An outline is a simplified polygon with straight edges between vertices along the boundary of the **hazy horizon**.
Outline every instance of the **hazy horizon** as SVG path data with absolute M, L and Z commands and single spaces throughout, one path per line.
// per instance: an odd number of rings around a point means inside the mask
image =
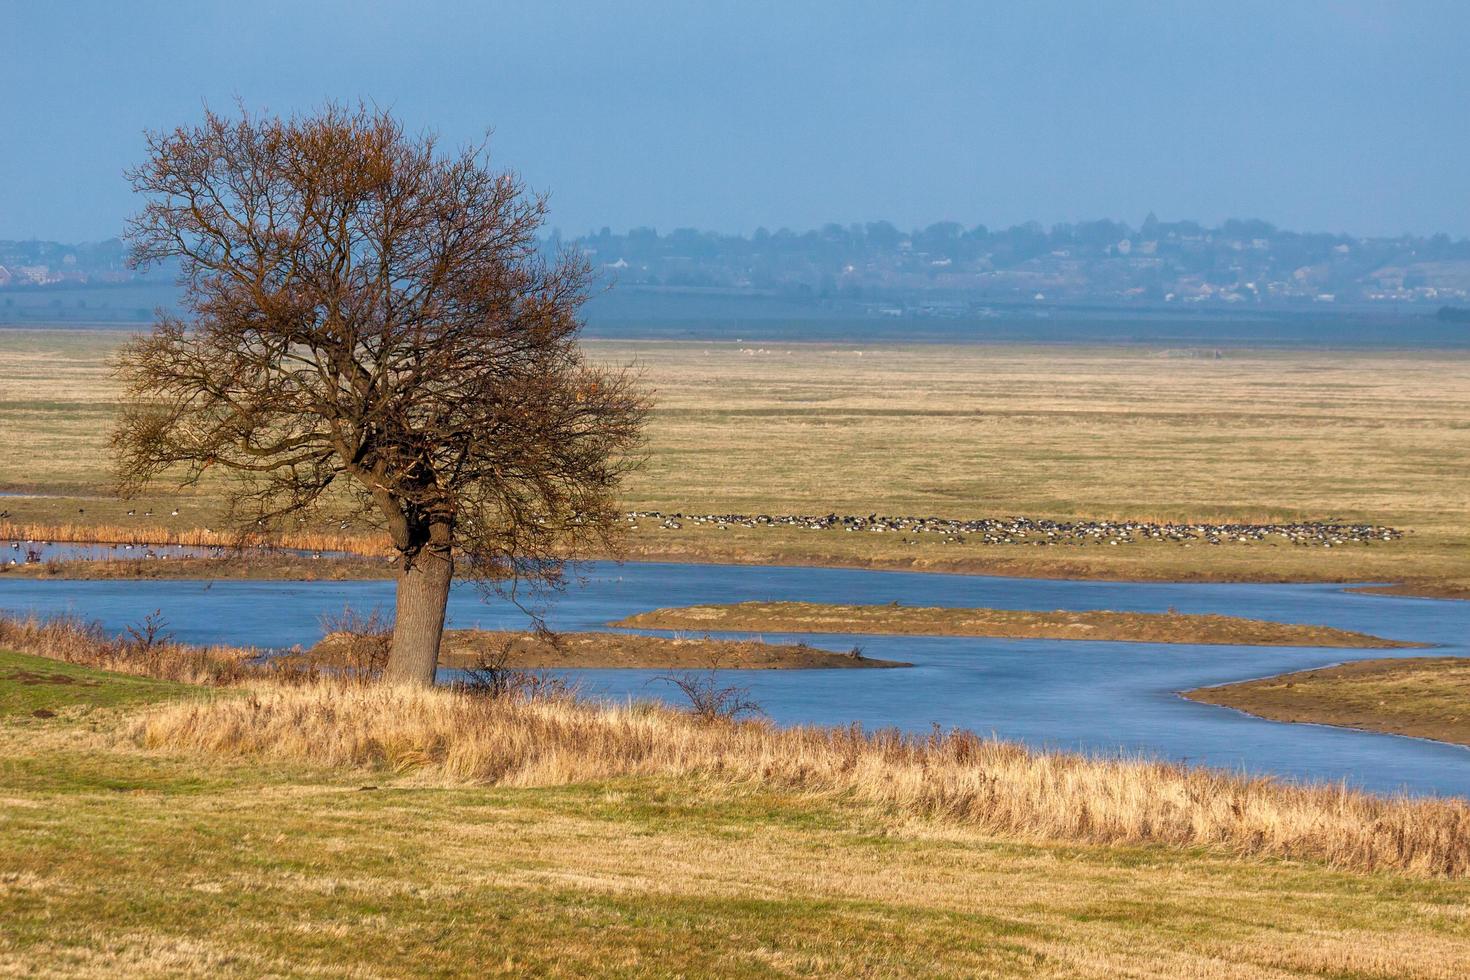
M 948 223 L 960 223 L 966 233 L 981 226 L 994 233 L 1036 223 L 1046 233 L 1059 226 L 1113 223 L 1125 226 L 1136 234 L 1143 228 L 1144 220 L 1105 214 L 1096 216 L 1085 216 L 1073 222 L 1047 223 L 1032 219 L 1004 225 L 982 220 L 966 224 L 942 217 L 925 225 L 909 227 L 882 217 L 846 222 L 832 221 L 800 226 L 784 223 L 747 229 L 732 230 L 675 225 L 660 227 L 645 222 L 619 227 L 605 226 L 571 230 L 549 222 L 543 230 L 543 239 L 558 235 L 564 240 L 595 238 L 606 231 L 618 237 L 650 230 L 661 237 L 691 231 L 699 234 L 750 240 L 761 230 L 769 234 L 789 233 L 800 236 L 816 233 L 834 225 L 844 229 L 890 223 L 905 238 L 924 232 L 927 228 Z M 1440 229 L 1373 235 L 1358 234 L 1351 229 L 1295 228 L 1284 226 L 1263 215 L 1230 215 L 1218 222 L 1200 222 L 1189 216 L 1154 215 L 1162 225 L 1196 222 L 1206 231 L 1219 231 L 1223 225 L 1232 221 L 1247 222 L 1265 221 L 1281 233 L 1307 235 L 1343 236 L 1362 239 L 1411 237 L 1424 238 L 1445 234 L 1455 241 L 1470 240 L 1470 234 L 1454 234 Z M 45 242 L 71 247 L 96 245 L 124 238 L 121 226 L 114 234 L 91 238 L 67 240 L 54 236 L 0 237 L 2 241 Z
M 136 205 L 120 172 L 143 157 L 142 131 L 196 121 L 204 104 L 289 112 L 359 97 L 393 109 L 411 128 L 436 129 L 450 144 L 474 140 L 492 126 L 494 157 L 552 195 L 551 227 L 570 237 L 607 227 L 692 228 L 731 234 L 888 220 L 904 231 L 942 221 L 997 227 L 1111 219 L 1137 226 L 1151 210 L 1163 221 L 1260 218 L 1283 229 L 1369 236 L 1470 234 L 1470 200 L 1459 162 L 1470 147 L 1470 125 L 1460 105 L 1470 76 L 1460 43 L 1470 29 L 1470 6 L 1428 0 L 1399 6 L 1330 0 L 1178 10 L 1164 4 L 807 4 L 796 10 L 764 4 L 559 3 L 529 9 L 448 3 L 322 3 L 299 11 L 284 3 L 178 9 L 164 3 L 35 5 L 0 1 L 12 41 L 0 74 L 7 98 L 0 110 L 0 238 L 81 242 L 113 238 Z

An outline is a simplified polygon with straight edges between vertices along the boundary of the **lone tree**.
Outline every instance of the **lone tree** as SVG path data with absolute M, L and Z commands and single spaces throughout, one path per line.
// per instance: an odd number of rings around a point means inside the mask
M 547 207 L 514 173 L 491 170 L 484 145 L 445 154 L 432 136 L 411 136 L 388 112 L 330 105 L 315 115 L 288 119 L 208 113 L 201 125 L 148 135 L 148 161 L 126 175 L 148 202 L 128 227 L 135 265 L 178 259 L 185 317 L 162 316 L 151 333 L 126 345 L 118 362 L 128 390 L 114 435 L 122 492 L 131 495 L 162 478 L 193 486 L 210 469 L 234 476 L 231 514 L 240 529 L 272 528 L 329 502 L 387 531 L 399 563 L 394 634 L 385 679 L 432 685 L 454 569 L 478 581 L 559 583 L 567 560 L 608 543 L 617 526 L 616 491 L 637 459 L 648 401 L 632 375 L 587 363 L 576 341 L 591 269 L 574 254 L 543 258 L 535 240 Z

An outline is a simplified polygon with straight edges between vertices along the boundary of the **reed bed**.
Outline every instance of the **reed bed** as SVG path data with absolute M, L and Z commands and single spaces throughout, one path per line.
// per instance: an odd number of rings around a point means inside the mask
M 0 520 L 0 540 L 98 544 L 169 545 L 229 548 L 281 548 L 306 551 L 337 552 L 378 557 L 390 551 L 389 539 L 383 534 L 352 534 L 305 530 L 242 536 L 239 532 L 197 528 L 172 529 L 155 525 L 129 526 L 106 524 L 51 523 L 20 523 Z
M 132 722 L 127 736 L 142 746 L 319 765 L 413 771 L 449 782 L 515 787 L 559 785 L 628 777 L 685 778 L 846 799 L 906 815 L 957 822 L 997 834 L 1041 841 L 1137 845 L 1160 844 L 1254 856 L 1313 860 L 1353 871 L 1392 871 L 1419 876 L 1463 877 L 1470 872 L 1470 805 L 1460 800 L 1383 798 L 1329 785 L 1304 786 L 1158 762 L 1035 752 L 1024 747 L 959 732 L 918 737 L 848 728 L 779 728 L 764 722 L 699 723 L 682 713 L 656 705 L 599 705 L 569 699 L 484 698 L 465 691 L 315 683 L 294 685 L 250 682 L 247 696 L 176 703 L 155 709 Z
M 0 648 L 115 672 L 198 685 L 225 685 L 268 674 L 271 668 L 259 662 L 259 650 L 226 646 L 199 646 L 174 642 L 162 628 L 151 634 L 141 627 L 136 635 L 107 636 L 99 625 L 68 616 L 43 617 L 31 616 L 0 616 Z

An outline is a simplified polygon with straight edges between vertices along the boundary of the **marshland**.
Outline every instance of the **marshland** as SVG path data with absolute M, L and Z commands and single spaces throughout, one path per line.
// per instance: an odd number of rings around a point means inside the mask
M 254 542 L 223 525 L 218 488 L 123 501 L 110 495 L 105 437 L 117 391 L 108 364 L 121 332 L 5 331 L 5 533 L 23 548 L 50 546 L 0 577 L 0 607 L 100 619 L 99 645 L 161 608 L 172 633 L 217 652 L 158 654 L 159 666 L 97 652 L 63 655 L 113 672 L 92 683 L 56 684 L 51 669 L 29 663 L 0 679 L 19 699 L 11 739 L 47 734 L 12 771 L 78 773 L 12 785 L 28 803 L 7 826 L 36 839 L 61 878 L 16 866 L 15 908 L 61 908 L 65 878 L 122 843 L 80 812 L 59 823 L 18 818 L 100 778 L 195 814 L 243 794 L 290 803 L 277 825 L 301 828 L 413 806 L 399 847 L 426 835 L 461 854 L 478 806 L 546 828 L 526 844 L 550 876 L 597 866 L 606 902 L 652 873 L 655 851 L 614 845 L 633 820 L 667 853 L 688 853 L 688 881 L 659 899 L 695 922 L 734 922 L 729 906 L 781 891 L 784 902 L 739 918 L 748 936 L 794 916 L 812 924 L 811 963 L 878 962 L 912 973 L 916 963 L 879 950 L 849 921 L 878 865 L 868 839 L 917 882 L 946 867 L 957 891 L 917 890 L 905 914 L 928 963 L 1018 971 L 1047 961 L 1200 964 L 1198 946 L 1156 925 L 1141 951 L 1123 955 L 1109 927 L 1080 932 L 1056 919 L 1093 890 L 1187 918 L 1221 888 L 1257 927 L 1206 954 L 1248 971 L 1305 962 L 1433 975 L 1462 961 L 1464 937 L 1446 922 L 1407 919 L 1394 902 L 1463 902 L 1457 859 L 1433 848 L 1460 846 L 1467 767 L 1462 748 L 1274 720 L 1345 719 L 1225 700 L 1212 685 L 1318 667 L 1382 644 L 1456 654 L 1469 628 L 1458 603 L 1349 593 L 1332 584 L 1400 583 L 1411 592 L 1454 592 L 1464 580 L 1462 501 L 1453 471 L 1470 421 L 1470 371 L 1457 355 L 1237 350 L 1218 361 L 1165 359 L 1144 348 L 893 347 L 879 352 L 800 344 L 762 362 L 723 343 L 592 344 L 609 361 L 636 360 L 659 391 L 647 463 L 627 491 L 624 550 L 630 557 L 707 563 L 592 565 L 544 613 L 569 639 L 500 670 L 555 680 L 481 709 L 472 693 L 445 693 L 411 729 L 360 686 L 343 696 L 329 677 L 259 676 L 255 658 L 314 646 L 332 609 L 390 607 L 393 569 L 377 532 L 330 518 Z M 952 930 L 978 928 L 955 896 L 996 876 L 1034 883 L 1045 913 L 985 903 L 985 914 L 1037 934 L 995 961 Z M 469 902 L 507 887 L 555 922 L 595 892 L 546 890 L 479 849 L 462 872 L 418 871 Z M 752 600 L 867 604 L 811 633 L 812 623 L 639 620 L 663 606 Z M 465 591 L 451 601 L 446 681 L 464 680 L 499 641 L 456 647 L 454 637 L 525 628 L 521 608 Z M 674 674 L 759 708 L 718 737 L 690 718 Z M 1017 640 L 873 634 L 953 632 L 953 626 L 872 624 L 895 604 L 949 621 L 980 608 Z M 35 935 L 70 950 L 81 973 L 148 954 L 159 938 L 100 943 L 54 926 Z M 1411 854 L 1377 852 L 1386 802 L 1406 789 L 1422 802 L 1391 803 L 1436 843 Z M 756 855 L 749 879 L 721 883 L 693 854 L 719 853 L 709 834 L 732 834 Z M 897 671 L 749 670 L 804 644 L 820 660 L 915 663 Z M 649 969 L 749 969 L 716 943 L 678 954 L 642 947 Z M 140 854 L 107 883 L 112 902 L 135 902 L 168 864 Z M 514 967 L 565 969 L 605 947 L 586 943 L 511 960 Z M 1270 938 L 1287 910 L 1331 934 L 1306 950 Z M 793 856 L 811 846 L 846 850 L 843 885 Z M 1319 896 L 1382 881 L 1373 927 L 1345 900 Z M 219 941 L 259 970 L 282 953 L 239 934 Z M 116 672 L 166 674 L 174 685 L 112 693 Z M 644 641 L 596 637 L 622 618 L 664 630 Z M 267 893 L 300 911 L 308 893 L 267 871 Z M 801 526 L 781 514 L 851 515 L 861 529 Z M 352 902 L 391 903 L 386 882 L 350 886 Z M 1018 517 L 1080 529 L 1044 544 Z M 1217 818 L 1249 798 L 1270 826 Z M 325 874 L 366 881 L 367 870 L 345 852 Z M 925 529 L 867 520 L 867 513 L 940 518 Z M 1322 521 L 1386 533 L 1280 532 Z M 1135 640 L 1188 640 L 1178 654 L 1152 654 Z M 181 969 L 203 969 L 212 954 L 175 949 Z M 243 833 L 249 807 L 204 833 Z M 134 836 L 161 817 L 143 808 L 125 821 Z M 1042 889 L 1043 868 L 1060 859 L 1073 871 Z M 46 653 L 45 645 L 10 633 L 0 646 Z M 1375 727 L 1434 737 L 1433 721 Z M 267 847 L 268 862 L 291 862 L 290 837 Z M 151 922 L 137 938 L 184 913 L 155 905 Z M 1163 884 L 1184 875 L 1201 884 L 1197 899 Z M 1264 719 L 1178 698 L 1183 693 L 1261 714 Z M 180 790 L 187 772 L 208 774 L 199 790 Z M 872 760 L 828 770 L 830 755 Z M 1103 621 L 1105 639 L 1070 640 Z M 531 927 L 504 923 L 509 946 Z M 1313 807 L 1339 814 L 1328 831 Z M 332 730 L 314 731 L 331 703 Z M 773 516 L 759 525 L 721 515 Z
M 81 663 L 209 686 L 148 689 L 146 712 L 108 686 L 61 685 L 105 702 L 74 717 L 66 701 L 20 714 L 24 731 L 51 724 L 64 744 L 76 725 L 108 746 L 106 767 L 203 768 L 238 793 L 267 770 L 322 787 L 290 819 L 315 822 L 337 787 L 410 794 L 431 810 L 413 825 L 450 843 L 462 793 L 488 793 L 537 821 L 587 808 L 584 792 L 626 802 L 601 805 L 573 831 L 603 842 L 630 805 L 694 808 L 729 827 L 736 799 L 764 799 L 762 813 L 798 806 L 827 828 L 789 831 L 810 842 L 842 840 L 851 821 L 877 821 L 916 870 L 963 841 L 994 840 L 1016 875 L 1059 848 L 1099 863 L 1076 883 L 1123 874 L 1116 888 L 1156 890 L 1152 876 L 1235 865 L 1262 889 L 1272 862 L 1357 879 L 1457 877 L 1455 859 L 1375 855 L 1362 835 L 1385 819 L 1360 808 L 1402 791 L 1454 799 L 1466 785 L 1464 751 L 1425 742 L 1263 720 L 1176 697 L 1226 703 L 1212 685 L 1382 654 L 1373 646 L 1459 648 L 1459 604 L 1347 593 L 1328 583 L 1401 583 L 1412 592 L 1458 589 L 1463 509 L 1451 467 L 1470 419 L 1470 372 L 1456 355 L 1242 350 L 1185 365 L 1142 348 L 893 347 L 877 352 L 804 344 L 764 361 L 722 343 L 592 344 L 609 361 L 635 360 L 659 390 L 647 465 L 628 490 L 623 547 L 629 557 L 738 563 L 592 565 L 545 613 L 563 641 L 499 669 L 554 680 L 476 722 L 474 694 L 445 694 L 446 728 L 392 729 L 394 713 L 352 687 L 364 714 L 347 718 L 330 677 L 258 676 L 257 662 L 293 663 L 273 650 L 313 649 L 333 608 L 386 608 L 394 570 L 375 531 L 333 519 L 252 541 L 223 524 L 218 488 L 127 501 L 110 496 L 105 437 L 117 392 L 108 364 L 121 332 L 0 331 L 9 360 L 5 438 L 4 472 L 6 536 L 42 559 L 7 569 L 0 604 L 15 612 L 76 613 L 103 622 L 94 645 L 161 608 L 172 632 L 217 654 L 179 651 L 171 668 L 98 653 L 65 653 Z M 443 677 L 455 684 L 527 621 L 518 606 L 466 592 L 452 603 Z M 957 766 L 945 779 L 1007 781 L 982 803 L 941 782 L 872 794 L 871 777 L 821 775 L 820 753 L 875 753 L 873 765 Z M 714 690 L 731 687 L 760 711 L 736 723 L 741 746 L 710 755 L 673 673 Z M 754 600 L 839 603 L 827 621 L 648 619 L 661 606 Z M 1275 829 L 1209 825 L 1210 801 L 1269 795 Z M 763 671 L 803 643 L 820 660 L 916 663 L 905 671 Z M 1397 951 L 1382 963 L 1413 964 L 1396 943 L 1427 943 L 1421 975 L 1456 959 L 1459 940 L 1378 931 L 1371 941 Z M 1059 804 L 1060 784 L 1156 806 L 1186 791 L 1184 810 L 1108 815 L 1100 797 Z M 1240 899 L 1268 918 L 1302 897 L 1277 885 Z M 810 902 L 845 901 L 809 869 L 763 851 L 761 860 L 813 879 Z M 0 681 L 30 700 L 54 686 L 33 666 Z M 1289 830 L 1321 805 L 1348 812 L 1334 832 Z M 709 847 L 701 829 L 654 831 L 672 849 Z M 163 868 L 143 865 L 113 881 L 121 901 Z M 338 705 L 331 751 L 310 728 L 326 703 Z M 823 920 L 820 957 L 853 939 L 846 926 Z M 878 734 L 838 749 L 836 728 L 855 720 Z M 1313 953 L 1325 963 L 1358 963 L 1346 940 Z M 1185 955 L 1163 931 L 1150 940 L 1151 961 Z M 506 756 L 499 725 L 511 725 L 533 756 Z M 640 857 L 620 851 L 609 880 L 640 873 Z M 1181 656 L 1148 654 L 1147 639 L 1185 640 Z M 808 760 L 795 781 L 770 767 L 790 753 Z M 624 617 L 658 636 L 600 634 Z M 733 966 L 727 952 L 707 948 L 686 962 Z M 915 927 L 945 904 L 939 896 L 917 899 Z M 901 634 L 1009 632 L 1010 641 Z M 1359 393 L 1323 401 L 1302 379 Z M 1254 707 L 1266 719 L 1317 720 L 1317 715 Z M 934 724 L 971 742 L 923 743 Z M 572 750 L 533 733 L 579 730 Z M 11 633 L 3 646 L 45 653 L 45 645 Z M 561 846 L 559 863 L 585 867 L 585 853 Z M 894 610 L 947 623 L 893 624 Z M 281 718 L 312 752 L 291 753 Z M 989 627 L 954 628 L 981 606 Z M 660 752 L 624 757 L 625 738 Z M 79 749 L 41 749 L 35 766 Z M 1462 824 L 1426 831 L 1454 843 Z M 1309 530 L 1321 521 L 1373 533 Z M 1018 775 L 1040 766 L 1058 785 Z M 926 525 L 866 514 L 934 517 Z M 537 838 L 536 848 L 557 848 L 558 831 Z M 691 895 L 717 887 L 697 872 Z M 958 945 L 952 964 L 979 963 Z
M 1160 5 L 697 4 L 218 5 L 148 11 L 85 0 L 5 10 L 0 178 L 0 976 L 1210 977 L 1461 978 L 1470 971 L 1470 213 L 1462 185 L 1469 12 L 1443 5 Z

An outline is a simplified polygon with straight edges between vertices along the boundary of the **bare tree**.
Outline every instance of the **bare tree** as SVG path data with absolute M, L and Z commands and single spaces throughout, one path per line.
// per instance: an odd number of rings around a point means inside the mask
M 313 116 L 285 118 L 207 113 L 201 125 L 148 135 L 148 161 L 127 175 L 147 203 L 128 228 L 135 265 L 179 259 L 187 317 L 161 316 L 152 333 L 128 344 L 119 357 L 128 392 L 113 439 L 126 495 L 164 478 L 189 487 L 211 470 L 236 478 L 231 513 L 241 531 L 279 527 L 286 517 L 324 506 L 350 507 L 387 532 L 400 560 L 393 643 L 384 677 L 397 682 L 432 684 L 454 569 L 474 579 L 558 584 L 568 559 L 611 544 L 620 480 L 638 460 L 647 397 L 628 371 L 589 365 L 576 340 L 591 269 L 577 255 L 540 256 L 536 237 L 547 207 L 514 173 L 492 170 L 484 145 L 443 153 L 432 135 L 412 136 L 386 111 L 330 105 Z

